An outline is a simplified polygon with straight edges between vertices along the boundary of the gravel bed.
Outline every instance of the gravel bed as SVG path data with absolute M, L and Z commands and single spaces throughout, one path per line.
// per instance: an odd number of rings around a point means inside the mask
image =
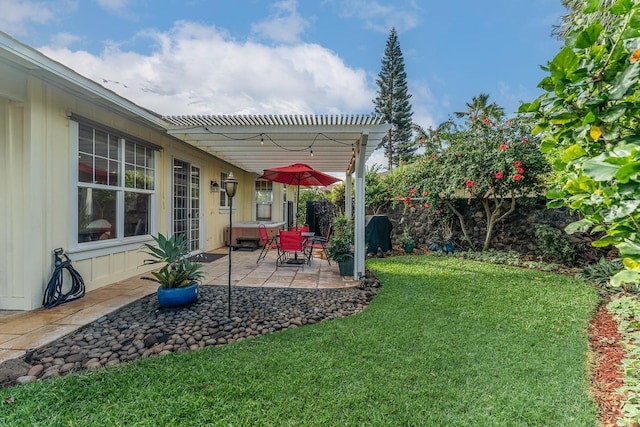
M 198 301 L 191 306 L 177 309 L 159 309 L 155 293 L 140 299 L 99 319 L 72 333 L 36 350 L 29 362 L 23 359 L 13 359 L 0 364 L 0 387 L 22 384 L 63 375 L 82 370 L 116 365 L 156 355 L 196 350 L 206 346 L 222 345 L 282 330 L 358 313 L 366 308 L 377 292 L 379 285 L 378 281 L 365 278 L 358 287 L 335 289 L 309 289 L 241 287 L 232 289 L 231 317 L 227 316 L 228 305 L 227 288 L 220 286 L 201 286 Z

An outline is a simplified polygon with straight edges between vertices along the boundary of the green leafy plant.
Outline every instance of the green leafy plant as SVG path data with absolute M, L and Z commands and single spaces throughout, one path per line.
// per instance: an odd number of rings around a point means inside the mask
M 518 198 L 525 195 L 542 193 L 545 175 L 550 166 L 538 149 L 539 140 L 531 135 L 532 121 L 523 115 L 510 119 L 505 119 L 501 108 L 495 105 L 491 108 L 485 108 L 481 113 L 468 115 L 463 123 L 459 124 L 451 120 L 442 124 L 436 129 L 425 133 L 424 142 L 427 154 L 402 171 L 404 182 L 400 188 L 405 194 L 396 197 L 410 207 L 423 208 L 436 217 L 450 215 L 458 220 L 463 239 L 474 247 L 463 213 L 456 208 L 456 200 L 465 199 L 472 200 L 480 204 L 487 223 L 481 250 L 489 250 L 495 225 L 504 220 L 516 210 Z
M 544 255 L 548 256 L 555 261 L 563 264 L 570 265 L 574 264 L 576 256 L 576 251 L 568 235 L 560 230 L 558 230 L 547 224 L 536 224 L 534 233 L 539 247 Z
M 151 272 L 153 277 L 143 277 L 144 279 L 154 281 L 160 284 L 161 288 L 177 288 L 187 286 L 194 282 L 201 280 L 204 276 L 204 272 L 201 271 L 203 265 L 199 263 L 193 263 L 188 258 L 188 248 L 185 234 L 172 235 L 169 239 L 161 233 L 152 237 L 157 245 L 145 244 L 146 249 L 145 253 L 152 257 L 143 261 L 145 265 L 164 263 L 158 272 Z
M 602 2 L 590 0 L 583 2 L 579 18 L 573 21 L 563 48 L 544 69 L 549 73 L 538 85 L 546 92 L 532 102 L 521 106 L 520 112 L 534 114 L 537 122 L 533 132 L 542 138 L 541 150 L 553 159 L 557 183 L 547 193 L 550 207 L 567 206 L 570 210 L 581 212 L 584 218 L 567 226 L 567 232 L 585 231 L 604 232 L 604 236 L 592 243 L 597 247 L 615 246 L 621 254 L 625 268 L 611 278 L 614 285 L 640 281 L 640 150 L 638 132 L 640 109 L 640 18 L 640 2 L 625 0 Z
M 415 241 L 411 233 L 411 227 L 408 225 L 406 225 L 403 230 L 403 232 L 400 236 L 399 240 L 402 246 L 403 245 L 409 244 L 410 245 L 415 243 Z
M 603 257 L 602 256 L 597 263 L 588 265 L 579 273 L 575 276 L 584 280 L 597 285 L 605 290 L 610 290 L 615 292 L 619 292 L 623 289 L 619 287 L 611 287 L 610 285 L 611 277 L 623 269 L 624 269 L 621 258 L 616 258 L 612 260 L 608 260 Z
M 341 263 L 353 259 L 353 252 L 352 248 L 353 236 L 353 221 L 342 214 L 334 216 L 332 223 L 332 232 L 327 247 L 327 256 L 332 260 L 338 263 Z

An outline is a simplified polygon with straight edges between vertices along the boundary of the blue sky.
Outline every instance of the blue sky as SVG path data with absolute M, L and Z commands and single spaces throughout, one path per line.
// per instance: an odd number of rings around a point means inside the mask
M 463 111 L 472 97 L 485 92 L 508 112 L 514 112 L 521 101 L 530 101 L 540 93 L 536 86 L 545 74 L 539 67 L 549 62 L 562 45 L 549 34 L 564 10 L 557 0 L 306 0 L 0 0 L 0 30 L 5 32 L 144 107 L 164 115 L 201 114 L 371 114 L 377 87 L 375 82 L 391 27 L 396 28 L 404 58 L 415 122 L 425 128 L 443 122 L 453 111 Z

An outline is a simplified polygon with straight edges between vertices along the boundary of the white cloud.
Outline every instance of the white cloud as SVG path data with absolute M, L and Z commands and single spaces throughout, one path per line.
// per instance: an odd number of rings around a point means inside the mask
M 83 51 L 73 51 L 65 47 L 51 46 L 41 48 L 42 52 L 138 104 L 161 114 L 260 114 L 369 113 L 374 109 L 371 101 L 375 96 L 375 91 L 367 85 L 365 70 L 349 68 L 334 52 L 315 44 L 284 45 L 271 47 L 251 42 L 240 43 L 231 39 L 224 33 L 212 27 L 186 22 L 177 22 L 169 32 L 148 32 L 144 35 L 151 38 L 157 47 L 148 55 L 122 50 L 121 45 L 110 45 L 99 56 Z
M 261 36 L 279 43 L 295 43 L 300 41 L 300 36 L 310 23 L 297 13 L 297 0 L 283 0 L 274 4 L 272 7 L 275 11 L 269 18 L 261 22 L 252 25 L 252 31 Z
M 55 17 L 54 10 L 56 10 L 56 3 L 25 0 L 0 0 L 0 29 L 5 32 L 18 36 L 27 34 L 29 25 L 34 23 L 41 24 L 49 22 Z

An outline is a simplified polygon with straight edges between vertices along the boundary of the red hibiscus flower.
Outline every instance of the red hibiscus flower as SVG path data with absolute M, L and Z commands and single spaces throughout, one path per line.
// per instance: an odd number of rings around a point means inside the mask
M 511 126 L 512 122 L 510 120 L 506 122 L 507 127 L 508 126 Z
M 441 210 L 439 209 L 438 209 L 434 212 L 438 215 L 442 214 L 441 213 Z
M 504 143 L 500 145 L 499 148 L 502 151 L 506 151 L 507 149 L 507 144 Z
M 435 155 L 431 155 L 430 159 L 433 160 L 434 160 L 438 157 Z
M 468 180 L 466 183 L 466 185 L 469 189 L 470 188 L 473 186 L 473 182 L 472 180 Z
M 518 174 L 522 174 L 524 173 L 524 169 L 521 167 L 517 168 L 517 170 Z
M 514 162 L 514 165 L 516 168 L 521 167 L 522 164 L 521 161 L 518 160 Z
M 500 171 L 496 173 L 495 176 L 498 179 L 502 179 L 503 177 L 504 176 L 502 171 Z
M 515 174 L 513 177 L 514 180 L 517 181 L 521 180 L 522 176 L 519 174 Z
M 487 125 L 487 124 L 491 123 L 490 122 L 489 118 L 485 118 L 483 121 L 483 124 Z
M 425 196 L 429 195 L 428 194 L 428 192 L 427 191 L 423 191 L 422 195 Z
M 429 207 L 430 209 L 430 204 L 428 203 L 424 203 L 424 207 L 428 209 Z
M 416 191 L 416 189 L 415 188 L 411 188 L 410 190 L 409 188 L 409 194 L 411 195 L 415 193 Z
M 522 141 L 525 145 L 526 144 L 528 143 L 528 138 L 526 137 L 524 137 Z

